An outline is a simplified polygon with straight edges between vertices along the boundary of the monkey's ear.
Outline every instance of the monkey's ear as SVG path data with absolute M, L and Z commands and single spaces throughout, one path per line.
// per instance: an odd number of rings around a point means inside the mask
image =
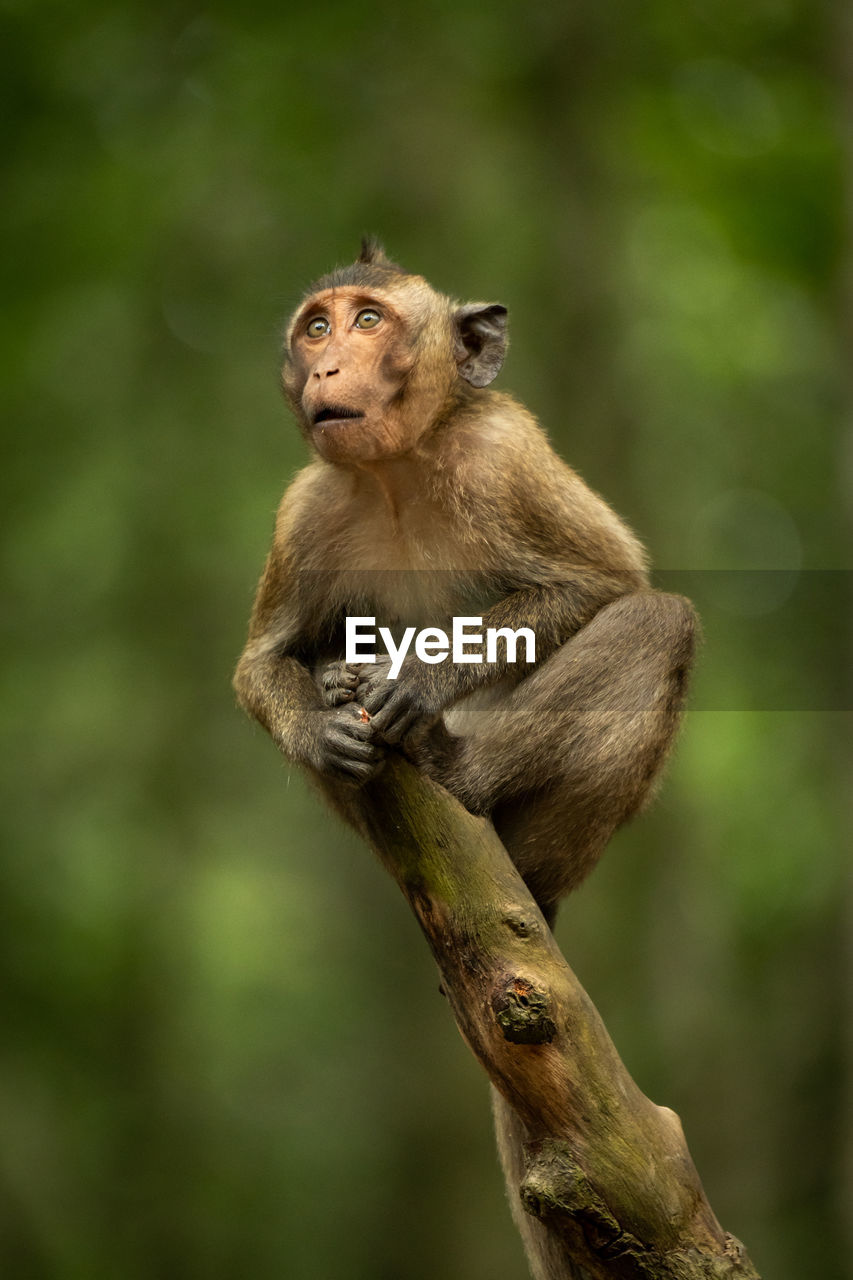
M 475 387 L 485 387 L 496 377 L 502 365 L 508 345 L 507 328 L 507 308 L 500 304 L 475 304 L 463 305 L 455 310 L 453 318 L 455 333 L 455 355 L 460 375 Z

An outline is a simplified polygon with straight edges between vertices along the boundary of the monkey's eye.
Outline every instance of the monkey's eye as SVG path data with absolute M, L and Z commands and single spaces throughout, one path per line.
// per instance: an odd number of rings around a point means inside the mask
M 368 308 L 359 312 L 355 321 L 355 326 L 364 329 L 370 329 L 378 325 L 382 318 L 379 312 Z
M 328 320 L 324 317 L 316 317 L 307 324 L 306 332 L 309 337 L 315 338 L 328 335 L 331 331 L 331 327 Z

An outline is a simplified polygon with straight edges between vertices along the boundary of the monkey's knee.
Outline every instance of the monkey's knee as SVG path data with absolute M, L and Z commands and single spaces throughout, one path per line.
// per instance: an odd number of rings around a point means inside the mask
M 670 738 L 674 732 L 687 698 L 690 674 L 701 634 L 698 616 L 691 602 L 683 596 L 661 594 L 659 598 L 662 659 L 665 665 L 665 712 L 671 722 Z
M 692 663 L 701 635 L 700 623 L 695 608 L 690 600 L 680 595 L 661 593 L 656 593 L 660 617 L 663 643 L 667 646 L 673 666 L 686 674 Z
M 648 590 L 623 596 L 605 606 L 589 624 L 589 628 L 601 628 L 635 643 L 639 642 L 644 653 L 665 655 L 675 661 L 689 662 L 693 655 L 699 628 L 697 614 L 690 600 L 679 595 Z
M 697 639 L 698 620 L 691 602 L 682 596 L 647 591 L 620 598 L 602 609 L 589 625 L 590 657 L 597 659 L 598 670 L 594 675 L 587 666 L 589 686 L 592 692 L 590 706 L 608 707 L 614 713 L 637 716 L 647 713 L 677 714 L 684 702 Z

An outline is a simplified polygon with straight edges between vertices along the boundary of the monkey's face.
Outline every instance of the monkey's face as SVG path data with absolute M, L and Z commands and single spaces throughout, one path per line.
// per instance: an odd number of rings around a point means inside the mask
M 327 461 L 358 466 L 396 457 L 409 451 L 460 400 L 491 383 L 500 368 L 506 348 L 506 308 L 499 304 L 470 303 L 461 306 L 431 288 L 423 278 L 364 257 L 325 287 L 325 279 L 298 309 L 288 329 L 282 378 L 285 391 L 308 440 Z M 369 278 L 378 271 L 382 283 Z
M 283 374 L 284 386 L 311 443 L 323 457 L 332 462 L 358 464 L 398 455 L 413 445 L 421 429 L 407 410 L 405 389 L 415 363 L 416 334 L 412 321 L 394 302 L 392 291 L 334 288 L 315 294 L 299 309 L 290 332 L 289 355 Z

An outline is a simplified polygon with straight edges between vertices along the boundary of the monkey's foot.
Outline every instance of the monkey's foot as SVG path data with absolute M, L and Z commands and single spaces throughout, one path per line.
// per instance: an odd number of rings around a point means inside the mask
M 356 691 L 360 676 L 358 668 L 339 661 L 327 665 L 320 674 L 318 680 L 319 689 L 324 704 L 329 707 L 335 707 L 353 701 L 356 695 Z
M 401 744 L 404 755 L 429 777 L 443 785 L 447 786 L 459 757 L 462 739 L 449 732 L 442 717 L 431 723 L 416 724 L 403 740 Z

